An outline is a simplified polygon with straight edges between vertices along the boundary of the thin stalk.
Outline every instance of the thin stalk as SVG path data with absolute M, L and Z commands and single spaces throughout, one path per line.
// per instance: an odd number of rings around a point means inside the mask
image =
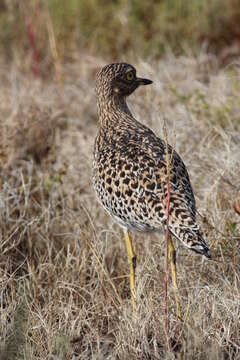
M 63 82 L 63 73 L 62 66 L 60 58 L 57 47 L 57 43 L 53 25 L 52 20 L 48 6 L 47 0 L 45 3 L 46 13 L 46 22 L 49 40 L 50 47 L 53 59 L 54 66 L 55 68 L 56 78 L 58 86 L 60 100 L 62 104 L 63 106 L 64 104 L 62 92 Z
M 31 68 L 34 75 L 36 78 L 39 74 L 39 53 L 36 45 L 36 41 L 34 28 L 30 19 L 29 13 L 31 12 L 31 9 L 28 9 L 28 11 L 20 0 L 17 1 L 17 2 L 20 12 L 22 15 L 24 19 L 25 24 L 28 37 L 31 49 L 32 49 L 32 64 Z M 35 8 L 34 11 L 35 13 Z
M 165 269 L 164 286 L 165 290 L 164 295 L 164 303 L 165 325 L 165 330 L 168 349 L 170 350 L 169 337 L 169 319 L 168 298 L 168 288 L 169 268 L 168 264 L 169 254 L 169 232 L 168 228 L 169 220 L 170 196 L 170 166 L 168 148 L 168 135 L 166 125 L 164 120 L 164 134 L 166 150 L 166 154 L 167 174 L 167 194 L 166 215 L 166 229 L 165 240 L 166 238 L 165 245 L 166 245 L 165 252 Z

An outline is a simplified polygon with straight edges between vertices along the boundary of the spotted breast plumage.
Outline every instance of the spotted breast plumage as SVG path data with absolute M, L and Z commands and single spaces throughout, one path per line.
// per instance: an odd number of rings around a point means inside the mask
M 166 227 L 166 210 L 168 195 L 168 184 L 167 155 L 171 169 L 169 173 L 170 187 L 169 222 L 168 227 L 171 234 L 179 240 L 188 248 L 209 258 L 211 257 L 209 249 L 202 236 L 196 221 L 196 213 L 195 200 L 188 173 L 184 164 L 177 152 L 169 145 L 167 150 L 165 141 L 156 136 L 153 131 L 136 120 L 131 113 L 125 99 L 140 86 L 151 84 L 152 80 L 138 78 L 134 67 L 125 63 L 115 63 L 106 66 L 97 74 L 96 89 L 100 128 L 95 141 L 93 169 L 93 183 L 98 199 L 104 208 L 124 230 L 126 235 L 131 229 L 144 232 L 159 230 Z

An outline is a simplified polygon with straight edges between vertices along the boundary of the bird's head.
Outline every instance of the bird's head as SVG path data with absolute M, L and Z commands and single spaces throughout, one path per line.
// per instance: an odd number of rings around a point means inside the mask
M 152 83 L 152 81 L 148 79 L 137 77 L 136 73 L 136 69 L 131 65 L 126 63 L 115 63 L 104 66 L 100 71 L 97 76 L 96 85 L 96 92 L 98 97 L 121 97 L 125 98 L 134 92 L 139 86 L 143 85 L 147 85 Z

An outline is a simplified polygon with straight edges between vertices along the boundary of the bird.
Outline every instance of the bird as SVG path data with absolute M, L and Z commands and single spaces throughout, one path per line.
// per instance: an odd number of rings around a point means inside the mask
M 211 254 L 209 248 L 202 235 L 196 220 L 196 205 L 193 191 L 187 169 L 178 153 L 165 140 L 160 138 L 149 128 L 135 118 L 128 107 L 126 99 L 139 87 L 152 84 L 154 81 L 144 78 L 138 77 L 135 67 L 127 63 L 119 62 L 106 65 L 97 73 L 95 87 L 97 102 L 99 122 L 99 129 L 94 143 L 93 164 L 93 184 L 98 200 L 104 209 L 123 230 L 125 239 L 130 270 L 130 284 L 132 308 L 136 310 L 135 291 L 136 256 L 133 249 L 131 235 L 132 231 L 143 232 L 159 232 L 163 229 L 168 229 L 170 235 L 169 240 L 169 255 L 171 264 L 172 278 L 178 317 L 181 318 L 181 308 L 178 295 L 176 260 L 176 252 L 173 244 L 172 237 L 178 240 L 190 250 L 211 259 Z M 170 192 L 170 200 L 167 199 Z

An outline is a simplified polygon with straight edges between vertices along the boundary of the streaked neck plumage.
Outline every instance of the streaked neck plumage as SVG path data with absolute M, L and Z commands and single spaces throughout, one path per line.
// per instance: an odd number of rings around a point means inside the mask
M 118 122 L 121 117 L 122 119 L 122 115 L 126 114 L 128 116 L 133 117 L 130 111 L 126 102 L 126 97 L 119 95 L 116 91 L 116 94 L 111 88 L 107 87 L 108 88 L 101 89 L 101 91 L 100 92 L 98 88 L 96 88 L 97 99 L 98 111 L 99 116 L 100 126 L 103 127 L 106 125 L 109 125 L 109 122 Z

